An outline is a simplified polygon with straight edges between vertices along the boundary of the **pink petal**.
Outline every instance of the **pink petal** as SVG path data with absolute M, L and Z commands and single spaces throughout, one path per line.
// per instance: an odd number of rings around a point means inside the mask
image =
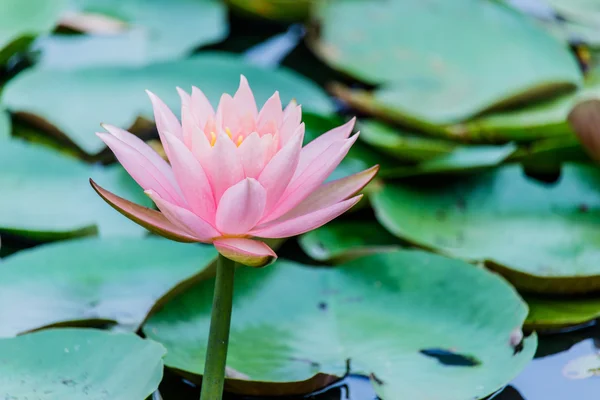
M 298 177 L 296 172 L 281 198 L 275 207 L 267 215 L 261 222 L 267 222 L 278 218 L 289 211 L 310 195 L 334 170 L 345 156 L 358 137 L 358 134 L 348 139 L 337 141 L 333 143 L 312 161 L 312 162 Z
M 293 218 L 289 219 L 265 224 L 256 228 L 250 232 L 251 235 L 264 238 L 283 238 L 298 235 L 315 229 L 325 224 L 345 212 L 356 204 L 362 198 L 361 194 L 350 199 L 337 203 L 326 208 Z
M 238 115 L 242 115 L 249 114 L 253 118 L 257 118 L 258 112 L 256 102 L 252 91 L 245 76 L 241 74 L 240 80 L 240 84 L 238 89 L 233 98 L 237 109 Z
M 257 125 L 259 129 L 263 128 L 268 122 L 274 122 L 275 128 L 279 128 L 283 120 L 283 114 L 281 102 L 278 91 L 276 91 L 265 103 L 258 115 L 257 121 Z M 274 132 L 260 132 L 265 133 L 276 133 Z
M 283 111 L 283 119 L 287 118 L 290 114 L 298 105 L 296 100 L 294 99 L 292 99 L 288 104 Z
M 298 163 L 304 135 L 304 124 L 302 123 L 298 128 L 294 135 L 280 151 L 278 151 L 268 163 L 260 174 L 258 180 L 267 192 L 267 198 L 266 209 L 267 213 L 278 202 L 288 185 L 294 173 Z
M 170 152 L 163 139 L 162 132 L 166 131 L 170 132 L 178 138 L 178 139 L 183 140 L 182 128 L 177 118 L 163 101 L 150 91 L 146 90 L 147 93 L 152 103 L 154 112 L 156 126 L 167 155 L 168 156 Z
M 210 102 L 202 91 L 193 85 L 192 90 L 191 100 L 192 112 L 197 123 L 202 130 L 210 119 L 215 117 L 215 112 Z
M 296 176 L 300 175 L 319 155 L 333 143 L 348 138 L 355 124 L 356 118 L 353 118 L 345 124 L 335 128 L 323 134 L 312 141 L 305 146 L 302 151 L 298 168 L 296 172 Z
M 379 166 L 377 165 L 366 170 L 322 185 L 318 188 L 297 206 L 276 220 L 278 221 L 290 219 L 322 209 L 349 198 L 357 193 L 361 190 L 372 180 L 379 170 Z
M 280 128 L 279 133 L 282 146 L 286 144 L 289 139 L 293 136 L 293 134 L 301 122 L 302 115 L 301 110 L 301 106 L 297 106 L 290 110 L 289 109 L 289 105 L 284 112 L 284 119 Z
M 261 218 L 263 214 L 265 207 L 267 195 L 265 188 L 255 179 L 251 178 L 247 178 L 227 189 L 220 200 L 215 218 L 217 228 L 223 233 L 229 235 L 238 235 L 245 234 L 256 225 Z
M 137 148 L 143 149 L 138 144 L 135 148 L 111 134 L 107 133 L 96 133 L 113 152 L 118 160 L 121 164 L 138 184 L 145 190 L 151 189 L 157 192 L 163 197 L 176 204 L 183 204 L 184 202 L 180 196 L 172 172 L 165 176 L 161 171 L 165 166 L 158 162 L 158 167 L 149 159 L 142 154 L 149 152 L 144 148 L 141 153 Z M 134 143 L 130 139 L 129 137 L 129 143 Z M 157 159 L 153 156 L 153 160 Z
M 270 142 L 267 137 L 260 138 L 257 132 L 253 132 L 245 138 L 238 148 L 238 155 L 246 177 L 256 178 L 264 168 L 267 160 L 267 152 Z
M 151 198 L 162 213 L 170 222 L 192 236 L 203 242 L 210 242 L 216 237 L 222 236 L 213 226 L 192 212 L 169 202 L 160 197 L 157 193 L 151 190 L 146 190 L 145 193 Z
M 161 156 L 142 140 L 138 137 L 125 130 L 119 128 L 108 124 L 102 124 L 102 127 L 114 136 L 126 144 L 132 147 L 144 156 L 154 167 L 168 179 L 172 186 L 177 187 L 173 172 L 169 165 Z
M 263 242 L 244 238 L 218 238 L 213 243 L 218 252 L 227 258 L 243 265 L 258 268 L 263 267 L 271 263 L 277 259 L 276 253 L 267 245 Z
M 172 168 L 180 188 L 192 212 L 209 223 L 213 224 L 216 207 L 210 183 L 201 165 L 191 152 L 182 142 L 166 130 L 163 134 L 171 150 L 171 156 L 170 160 Z
M 172 240 L 182 242 L 197 242 L 198 239 L 171 223 L 164 215 L 159 212 L 146 207 L 141 206 L 118 196 L 104 189 L 98 185 L 90 178 L 90 183 L 99 196 L 104 200 L 112 207 L 126 217 L 152 232 Z
M 237 153 L 237 146 L 224 134 L 220 134 L 217 139 L 215 145 L 207 153 L 207 158 L 201 162 L 212 186 L 215 203 L 218 204 L 224 192 L 230 187 L 241 181 L 244 177 L 244 171 Z
M 182 133 L 183 141 L 188 148 L 191 148 L 192 137 L 192 133 L 196 125 L 196 123 L 192 115 L 191 102 L 191 96 L 181 88 L 177 87 L 177 90 L 181 100 L 181 117 Z
M 238 128 L 239 124 L 239 118 L 236 111 L 235 103 L 232 97 L 228 94 L 223 94 L 221 97 L 216 114 L 216 127 L 219 132 L 214 132 L 218 135 L 222 133 L 224 134 L 226 133 L 225 128 L 229 128 L 231 132 L 236 132 Z

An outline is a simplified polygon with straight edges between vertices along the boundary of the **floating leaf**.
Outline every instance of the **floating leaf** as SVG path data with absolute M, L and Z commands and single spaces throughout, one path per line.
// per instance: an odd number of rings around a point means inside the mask
M 95 154 L 104 149 L 104 145 L 93 133 L 100 130 L 99 123 L 106 122 L 124 128 L 132 127 L 139 115 L 148 120 L 153 120 L 151 103 L 143 91 L 148 89 L 154 92 L 176 111 L 180 108 L 180 99 L 175 89 L 176 85 L 191 91 L 192 84 L 200 87 L 214 104 L 223 92 L 235 93 L 242 73 L 247 77 L 260 104 L 277 90 L 281 92 L 283 102 L 287 102 L 294 98 L 307 110 L 325 114 L 333 112 L 333 105 L 325 92 L 312 82 L 286 69 L 271 69 L 258 67 L 248 64 L 239 56 L 222 53 L 204 53 L 189 59 L 155 64 L 138 68 L 130 67 L 90 68 L 71 71 L 59 70 L 32 69 L 21 74 L 7 84 L 3 94 L 3 102 L 10 111 L 15 112 L 54 133 L 63 134 L 86 153 Z
M 333 262 L 337 263 L 374 253 L 397 249 L 400 245 L 399 241 L 376 222 L 364 221 L 335 221 L 303 235 L 299 239 L 299 244 L 308 255 L 316 260 Z
M 0 314 L 3 322 L 0 328 L 0 337 L 9 337 L 27 331 L 53 325 L 80 325 L 97 321 L 118 324 L 124 329 L 135 331 L 157 301 L 198 275 L 216 256 L 213 246 L 191 245 L 181 244 L 159 238 L 90 238 L 60 242 L 22 251 L 4 260 L 0 272 Z M 27 308 L 27 313 L 23 313 L 23 307 Z
M 383 176 L 396 178 L 444 173 L 470 172 L 496 166 L 509 159 L 510 156 L 514 154 L 517 149 L 515 144 L 510 143 L 503 145 L 491 145 L 487 146 L 483 145 L 461 146 L 457 147 L 452 151 L 446 154 L 433 159 L 422 162 L 415 166 L 406 166 L 387 170 L 383 172 Z
M 133 334 L 115 333 L 90 329 L 54 329 L 8 339 L 0 339 L 0 394 L 7 399 L 46 399 L 79 400 L 83 398 L 114 400 L 144 400 L 157 389 L 163 375 L 163 364 L 162 359 L 166 350 L 159 344 L 148 340 L 144 340 Z
M 2 11 L 0 14 L 0 64 L 4 64 L 15 52 L 25 49 L 37 35 L 51 31 L 55 26 L 66 6 L 68 0 L 2 0 Z
M 151 202 L 139 187 L 120 166 L 105 168 L 91 166 L 41 147 L 29 145 L 17 140 L 4 142 L 0 147 L 0 185 L 3 189 L 0 199 L 0 231 L 42 240 L 54 239 L 99 233 L 104 236 L 139 236 L 145 233 L 144 229 L 124 218 L 101 200 L 88 184 L 90 176 L 99 183 L 137 203 L 150 206 Z
M 329 1 L 317 9 L 320 22 L 319 37 L 309 41 L 312 47 L 329 65 L 362 80 L 381 85 L 370 95 L 358 89 L 350 91 L 356 103 L 371 111 L 375 109 L 389 117 L 416 125 L 439 125 L 462 121 L 489 109 L 519 103 L 527 99 L 544 97 L 580 85 L 582 78 L 576 60 L 562 42 L 548 33 L 528 17 L 495 1 L 463 0 L 452 1 L 438 0 L 423 2 L 408 0 L 386 1 Z
M 361 135 L 361 139 L 373 147 L 402 161 L 409 162 L 417 162 L 426 161 L 452 152 L 459 145 L 451 141 L 429 137 L 399 129 L 396 129 L 390 126 L 374 120 L 360 121 Z
M 364 257 L 335 268 L 310 268 L 287 262 L 280 262 L 268 268 L 257 270 L 244 268 L 237 271 L 230 344 L 227 366 L 248 376 L 247 380 L 230 379 L 225 383 L 228 390 L 262 396 L 308 393 L 347 373 L 346 359 L 352 372 L 370 376 L 379 396 L 386 399 L 421 399 L 458 400 L 483 398 L 506 384 L 532 359 L 536 344 L 535 335 L 525 339 L 522 351 L 516 353 L 510 342 L 511 332 L 521 327 L 527 312 L 526 307 L 512 287 L 497 275 L 463 262 L 420 251 L 400 251 Z M 194 381 L 202 373 L 210 316 L 213 281 L 205 281 L 171 301 L 144 326 L 144 333 L 167 347 L 166 365 L 182 372 Z M 423 352 L 441 350 L 455 354 L 457 358 L 477 359 L 477 366 L 447 365 Z
M 525 323 L 527 328 L 539 330 L 544 329 L 557 329 L 586 323 L 600 317 L 600 298 L 597 296 L 566 298 L 526 295 L 525 299 L 529 307 L 529 314 Z
M 104 18 L 110 26 L 116 25 L 121 27 L 114 32 L 98 32 L 112 35 L 123 40 L 123 44 L 114 43 L 118 46 L 131 45 L 131 51 L 143 56 L 146 62 L 179 58 L 187 55 L 199 46 L 217 42 L 224 38 L 228 32 L 226 11 L 224 6 L 216 0 L 87 0 L 72 0 L 73 13 L 63 20 L 63 25 L 82 31 L 93 33 L 98 30 L 98 19 Z M 131 42 L 131 34 L 142 40 Z
M 565 165 L 558 182 L 552 186 L 528 179 L 518 166 L 506 166 L 495 171 L 458 181 L 438 182 L 435 187 L 413 186 L 387 183 L 371 194 L 377 218 L 390 232 L 415 244 L 466 260 L 486 260 L 488 265 L 502 274 L 516 286 L 529 291 L 553 293 L 572 292 L 587 292 L 600 289 L 600 265 L 596 262 L 600 256 L 600 232 L 597 228 L 600 218 L 600 171 L 594 166 Z

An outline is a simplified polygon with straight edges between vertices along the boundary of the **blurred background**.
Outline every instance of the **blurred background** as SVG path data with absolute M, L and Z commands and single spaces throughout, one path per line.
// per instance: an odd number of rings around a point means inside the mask
M 233 93 L 244 73 L 261 104 L 277 89 L 285 104 L 293 99 L 303 106 L 307 142 L 356 114 L 361 137 L 330 180 L 380 164 L 380 172 L 359 209 L 344 219 L 281 245 L 280 257 L 315 265 L 331 265 L 397 247 L 415 247 L 479 263 L 505 277 L 529 306 L 526 333 L 536 330 L 541 335 L 536 357 L 496 398 L 500 400 L 597 399 L 600 392 L 600 356 L 588 361 L 599 353 L 600 279 L 600 71 L 600 0 L 0 0 L 0 226 L 3 263 L 44 244 L 86 237 L 138 237 L 146 234 L 96 198 L 87 181 L 89 177 L 134 201 L 151 205 L 94 133 L 103 121 L 132 131 L 162 153 L 145 88 L 154 91 L 176 112 L 180 108 L 176 87 L 200 86 L 215 106 L 221 92 Z M 309 398 L 369 400 L 377 396 L 366 377 L 350 377 Z M 197 387 L 169 370 L 160 388 L 164 400 L 197 398 Z M 12 298 L 0 295 L 0 323 L 20 319 Z M 47 324 L 36 321 L 0 332 L 3 338 Z M 576 379 L 564 375 L 565 365 L 584 358 Z M 14 285 L 0 274 L 0 291 L 13 294 Z M 29 303 L 35 302 L 21 293 L 16 296 Z

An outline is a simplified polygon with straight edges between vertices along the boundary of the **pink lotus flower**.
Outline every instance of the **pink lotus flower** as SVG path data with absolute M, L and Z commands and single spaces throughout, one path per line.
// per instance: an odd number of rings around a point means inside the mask
M 246 78 L 242 76 L 239 88 L 233 97 L 227 94 L 222 96 L 216 112 L 202 92 L 194 86 L 191 95 L 178 88 L 182 103 L 181 115 L 182 123 L 158 97 L 148 91 L 153 106 L 157 128 L 170 165 L 139 138 L 126 131 L 110 125 L 102 125 L 109 133 L 96 133 L 114 153 L 118 160 L 156 205 L 160 212 L 135 204 L 117 196 L 91 182 L 98 194 L 113 207 L 135 222 L 158 234 L 177 241 L 212 243 L 223 256 L 246 265 L 263 267 L 277 257 L 268 244 L 251 238 L 283 238 L 301 234 L 319 227 L 348 210 L 360 200 L 361 195 L 356 195 L 376 174 L 378 166 L 348 177 L 327 183 L 323 183 L 345 156 L 359 135 L 351 135 L 355 120 L 329 131 L 302 148 L 305 127 L 301 120 L 301 108 L 292 102 L 283 111 L 278 92 L 268 99 L 260 112 Z

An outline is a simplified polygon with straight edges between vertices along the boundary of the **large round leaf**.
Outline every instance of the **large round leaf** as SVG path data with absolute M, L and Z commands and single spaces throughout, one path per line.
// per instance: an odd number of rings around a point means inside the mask
M 7 399 L 16 399 L 79 400 L 85 398 L 103 400 L 143 400 L 158 388 L 163 372 L 162 358 L 166 350 L 159 344 L 148 340 L 144 340 L 133 334 L 115 333 L 90 329 L 54 329 L 8 339 L 0 339 L 0 394 Z
M 492 172 L 458 181 L 439 182 L 434 186 L 413 186 L 387 183 L 371 194 L 377 218 L 390 232 L 413 243 L 453 256 L 470 260 L 486 260 L 489 266 L 503 274 L 519 288 L 541 292 L 586 292 L 600 289 L 600 266 L 597 262 L 600 256 L 600 171 L 594 166 L 566 165 L 558 182 L 552 186 L 527 178 L 519 166 L 507 166 Z
M 280 91 L 283 101 L 287 102 L 294 98 L 308 110 L 326 114 L 333 111 L 332 103 L 324 91 L 312 82 L 288 70 L 257 67 L 249 64 L 238 56 L 216 53 L 206 53 L 189 59 L 148 65 L 144 67 L 85 68 L 74 71 L 35 69 L 25 72 L 9 82 L 3 94 L 3 102 L 10 111 L 24 114 L 25 117 L 36 117 L 35 122 L 55 133 L 57 129 L 88 154 L 95 154 L 103 149 L 104 145 L 93 133 L 99 129 L 99 123 L 104 122 L 126 128 L 133 126 L 139 115 L 153 121 L 152 106 L 143 90 L 148 89 L 157 94 L 175 111 L 180 110 L 180 99 L 175 88 L 179 86 L 189 91 L 192 85 L 200 87 L 215 105 L 223 92 L 233 93 L 237 89 L 241 73 L 247 77 L 259 103 L 266 101 L 276 90 Z
M 226 36 L 228 30 L 226 10 L 223 4 L 217 0 L 71 0 L 72 8 L 76 13 L 63 20 L 64 24 L 79 30 L 93 32 L 97 29 L 98 23 L 87 24 L 88 15 L 98 15 L 118 21 L 124 24 L 121 32 L 113 33 L 116 38 L 123 40 L 123 45 L 129 45 L 132 51 L 141 54 L 145 61 L 152 61 L 172 59 L 185 56 L 201 45 L 217 42 Z M 131 32 L 141 40 L 134 42 L 130 40 Z M 118 64 L 118 59 L 113 60 Z
M 299 239 L 299 243 L 302 249 L 312 258 L 321 261 L 335 262 L 336 263 L 373 253 L 394 250 L 400 247 L 400 241 L 374 221 L 334 221 L 303 235 Z
M 321 57 L 332 66 L 362 80 L 381 85 L 366 102 L 370 105 L 383 109 L 386 114 L 397 114 L 407 121 L 438 124 L 461 121 L 490 108 L 548 94 L 581 84 L 581 75 L 577 63 L 564 44 L 527 17 L 497 2 L 474 0 L 435 0 L 426 2 L 409 0 L 371 1 L 327 1 L 319 10 L 320 27 L 319 36 L 312 41 L 312 46 Z
M 4 141 L 0 147 L 0 185 L 2 192 L 0 199 L 0 231 L 7 231 L 17 235 L 42 239 L 51 239 L 97 233 L 104 235 L 121 236 L 142 235 L 146 231 L 122 216 L 110 207 L 93 191 L 88 182 L 91 176 L 102 185 L 137 203 L 150 206 L 151 202 L 139 187 L 120 166 L 106 168 L 90 166 L 74 159 L 65 157 L 45 148 L 26 144 L 18 140 Z
M 58 21 L 67 4 L 67 0 L 3 0 L 1 5 L 2 9 L 0 13 L 0 64 L 4 64 L 13 53 L 23 49 L 34 39 L 37 34 L 44 33 L 52 30 Z
M 204 270 L 217 255 L 212 246 L 181 244 L 158 238 L 89 238 L 51 244 L 20 252 L 4 260 L 0 272 L 0 314 L 3 322 L 0 326 L 0 337 L 6 337 L 50 325 L 80 324 L 96 321 L 118 323 L 122 328 L 135 331 L 158 300 Z M 23 314 L 23 307 L 27 307 L 27 312 Z
M 308 392 L 347 372 L 347 362 L 352 372 L 369 375 L 379 395 L 386 400 L 413 399 L 464 400 L 484 397 L 508 382 L 532 359 L 536 344 L 535 336 L 525 339 L 520 353 L 510 345 L 528 313 L 526 307 L 512 287 L 498 276 L 460 261 L 418 251 L 399 251 L 363 257 L 336 268 L 311 268 L 283 261 L 262 270 L 241 269 L 237 272 L 228 366 L 247 376 L 246 380 L 229 380 L 226 384 L 230 390 L 259 395 Z M 166 365 L 186 373 L 191 379 L 202 373 L 210 316 L 213 281 L 209 280 L 176 298 L 146 322 L 144 333 L 167 347 Z

